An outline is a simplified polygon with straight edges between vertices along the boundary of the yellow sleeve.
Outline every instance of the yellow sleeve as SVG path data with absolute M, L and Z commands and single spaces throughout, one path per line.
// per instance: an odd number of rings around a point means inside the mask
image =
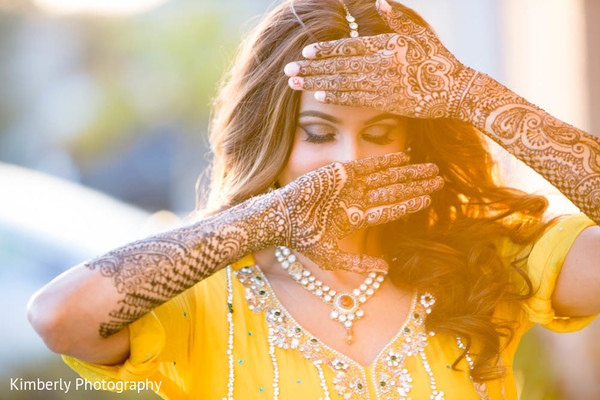
M 195 321 L 204 319 L 197 312 L 203 312 L 201 307 L 197 307 L 196 302 L 197 284 L 168 301 L 162 304 L 129 325 L 130 343 L 130 357 L 121 364 L 111 365 L 96 364 L 84 361 L 63 354 L 61 359 L 83 378 L 92 382 L 141 381 L 153 383 L 157 393 L 165 398 L 185 398 L 184 394 L 185 388 L 189 385 L 190 373 L 190 351 L 189 344 L 192 340 Z M 117 391 L 110 388 L 116 386 L 105 385 L 106 390 Z
M 528 258 L 526 269 L 533 286 L 534 295 L 525 301 L 523 305 L 526 317 L 530 322 L 541 325 L 556 332 L 567 332 L 579 330 L 591 322 L 596 316 L 578 317 L 556 316 L 551 300 L 563 263 L 572 245 L 579 234 L 585 229 L 596 224 L 584 214 L 575 214 L 567 217 L 554 224 L 535 243 Z

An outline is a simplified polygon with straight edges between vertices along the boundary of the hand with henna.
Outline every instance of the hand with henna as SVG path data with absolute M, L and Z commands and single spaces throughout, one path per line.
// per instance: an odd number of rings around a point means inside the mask
M 600 225 L 600 139 L 559 120 L 486 75 L 463 65 L 444 47 L 428 24 L 412 10 L 392 0 L 378 0 L 376 7 L 383 19 L 394 32 L 373 36 L 350 38 L 312 44 L 304 48 L 303 54 L 307 59 L 288 64 L 284 72 L 290 76 L 289 84 L 293 89 L 317 91 L 314 96 L 318 101 L 341 105 L 367 107 L 415 118 L 454 118 L 474 126 L 546 179 L 592 219 Z
M 387 33 L 373 36 L 350 38 L 313 44 L 304 48 L 303 55 L 308 59 L 288 64 L 284 72 L 290 76 L 289 85 L 294 89 L 318 91 L 315 96 L 319 101 L 341 105 L 368 107 L 409 117 L 424 118 L 453 117 L 466 87 L 476 72 L 460 63 L 442 44 L 428 24 L 408 8 L 393 1 L 392 6 L 383 0 L 377 2 L 377 10 L 394 33 Z
M 392 153 L 349 162 L 334 162 L 303 175 L 278 190 L 256 196 L 191 225 L 165 232 L 122 246 L 83 264 L 76 273 L 82 276 L 78 281 L 68 277 L 53 281 L 54 289 L 67 287 L 84 297 L 78 299 L 78 304 L 95 304 L 96 297 L 105 299 L 100 308 L 71 311 L 72 318 L 98 326 L 98 334 L 105 339 L 154 308 L 247 254 L 278 245 L 285 245 L 299 250 L 326 269 L 342 268 L 353 271 L 384 270 L 388 267 L 385 261 L 364 255 L 345 253 L 338 248 L 337 240 L 357 230 L 397 219 L 407 214 L 421 210 L 431 204 L 430 194 L 444 185 L 434 164 L 405 165 L 408 157 L 401 153 Z M 97 276 L 90 277 L 89 271 L 98 272 Z M 93 291 L 85 290 L 87 284 L 93 286 Z
M 335 162 L 324 166 L 301 176 L 275 192 L 281 198 L 286 210 L 285 218 L 288 229 L 285 245 L 301 251 L 324 269 L 342 269 L 358 272 L 387 270 L 387 263 L 383 260 L 363 254 L 352 254 L 339 249 L 338 240 L 358 230 L 396 220 L 410 213 L 417 212 L 429 206 L 431 202 L 430 194 L 443 187 L 443 180 L 438 174 L 438 168 L 433 164 L 405 165 L 408 159 L 404 153 L 393 153 L 349 162 Z

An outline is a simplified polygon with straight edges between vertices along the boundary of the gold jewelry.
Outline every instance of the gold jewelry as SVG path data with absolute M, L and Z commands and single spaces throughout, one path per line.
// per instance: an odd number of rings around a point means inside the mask
M 349 25 L 350 29 L 350 36 L 354 38 L 359 36 L 359 34 L 357 30 L 358 28 L 358 24 L 357 24 L 355 19 L 350 13 L 343 0 L 339 0 L 345 10 L 346 14 L 345 18 Z
M 282 246 L 278 246 L 275 253 L 276 257 L 283 269 L 287 270 L 290 275 L 307 290 L 320 298 L 323 302 L 332 306 L 330 314 L 330 318 L 343 324 L 346 330 L 346 342 L 352 345 L 353 335 L 352 328 L 355 321 L 364 316 L 364 311 L 359 308 L 360 304 L 364 303 L 379 289 L 385 278 L 386 272 L 377 273 L 370 272 L 364 282 L 350 293 L 339 293 L 319 280 L 307 270 L 303 266 L 289 248 Z

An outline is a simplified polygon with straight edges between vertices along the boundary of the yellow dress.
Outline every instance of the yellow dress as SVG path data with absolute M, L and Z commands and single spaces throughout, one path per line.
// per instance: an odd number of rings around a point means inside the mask
M 91 381 L 145 381 L 162 383 L 157 394 L 166 399 L 221 399 L 229 397 L 246 400 L 279 398 L 284 400 L 327 399 L 434 399 L 438 400 L 501 399 L 513 400 L 517 398 L 511 365 L 520 337 L 536 323 L 558 332 L 578 330 L 592 321 L 595 316 L 575 318 L 555 317 L 550 299 L 564 259 L 574 240 L 580 232 L 595 223 L 579 213 L 563 219 L 545 232 L 532 248 L 526 267 L 535 289 L 536 295 L 521 304 L 507 304 L 499 306 L 496 313 L 499 317 L 518 322 L 515 336 L 501 355 L 502 363 L 509 371 L 503 379 L 476 386 L 465 371 L 470 367 L 465 359 L 459 365 L 461 372 L 449 368 L 460 353 L 460 341 L 450 335 L 426 333 L 422 322 L 429 304 L 422 294 L 415 294 L 412 312 L 396 336 L 384 347 L 371 365 L 364 366 L 328 347 L 295 322 L 279 302 L 265 277 L 249 255 L 199 283 L 130 324 L 130 357 L 123 364 L 110 366 L 94 364 L 63 355 L 63 360 L 82 377 Z M 517 248 L 507 242 L 502 248 L 508 262 L 516 256 Z

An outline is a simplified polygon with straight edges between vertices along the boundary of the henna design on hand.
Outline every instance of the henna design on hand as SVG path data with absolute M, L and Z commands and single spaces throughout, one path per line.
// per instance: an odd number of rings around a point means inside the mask
M 407 162 L 407 157 L 401 153 L 392 153 L 381 156 L 374 156 L 352 162 L 335 162 L 303 175 L 279 190 L 288 210 L 291 222 L 288 246 L 299 250 L 325 269 L 344 269 L 356 272 L 363 272 L 367 270 L 387 270 L 387 264 L 384 260 L 361 254 L 352 254 L 339 250 L 338 240 L 358 230 L 396 220 L 410 213 L 418 212 L 431 204 L 430 193 L 443 188 L 443 178 L 436 176 L 438 172 L 437 165 L 425 164 L 401 166 Z
M 318 99 L 326 103 L 373 108 L 409 117 L 428 118 L 453 117 L 476 71 L 464 66 L 445 48 L 431 28 L 423 21 L 416 21 L 404 12 L 407 8 L 397 3 L 388 4 L 378 1 L 380 14 L 394 32 L 375 36 L 351 38 L 313 44 L 304 49 L 303 54 L 308 60 L 298 61 L 286 67 L 286 73 L 293 76 L 290 80 L 290 86 L 295 89 L 322 91 L 323 97 Z

